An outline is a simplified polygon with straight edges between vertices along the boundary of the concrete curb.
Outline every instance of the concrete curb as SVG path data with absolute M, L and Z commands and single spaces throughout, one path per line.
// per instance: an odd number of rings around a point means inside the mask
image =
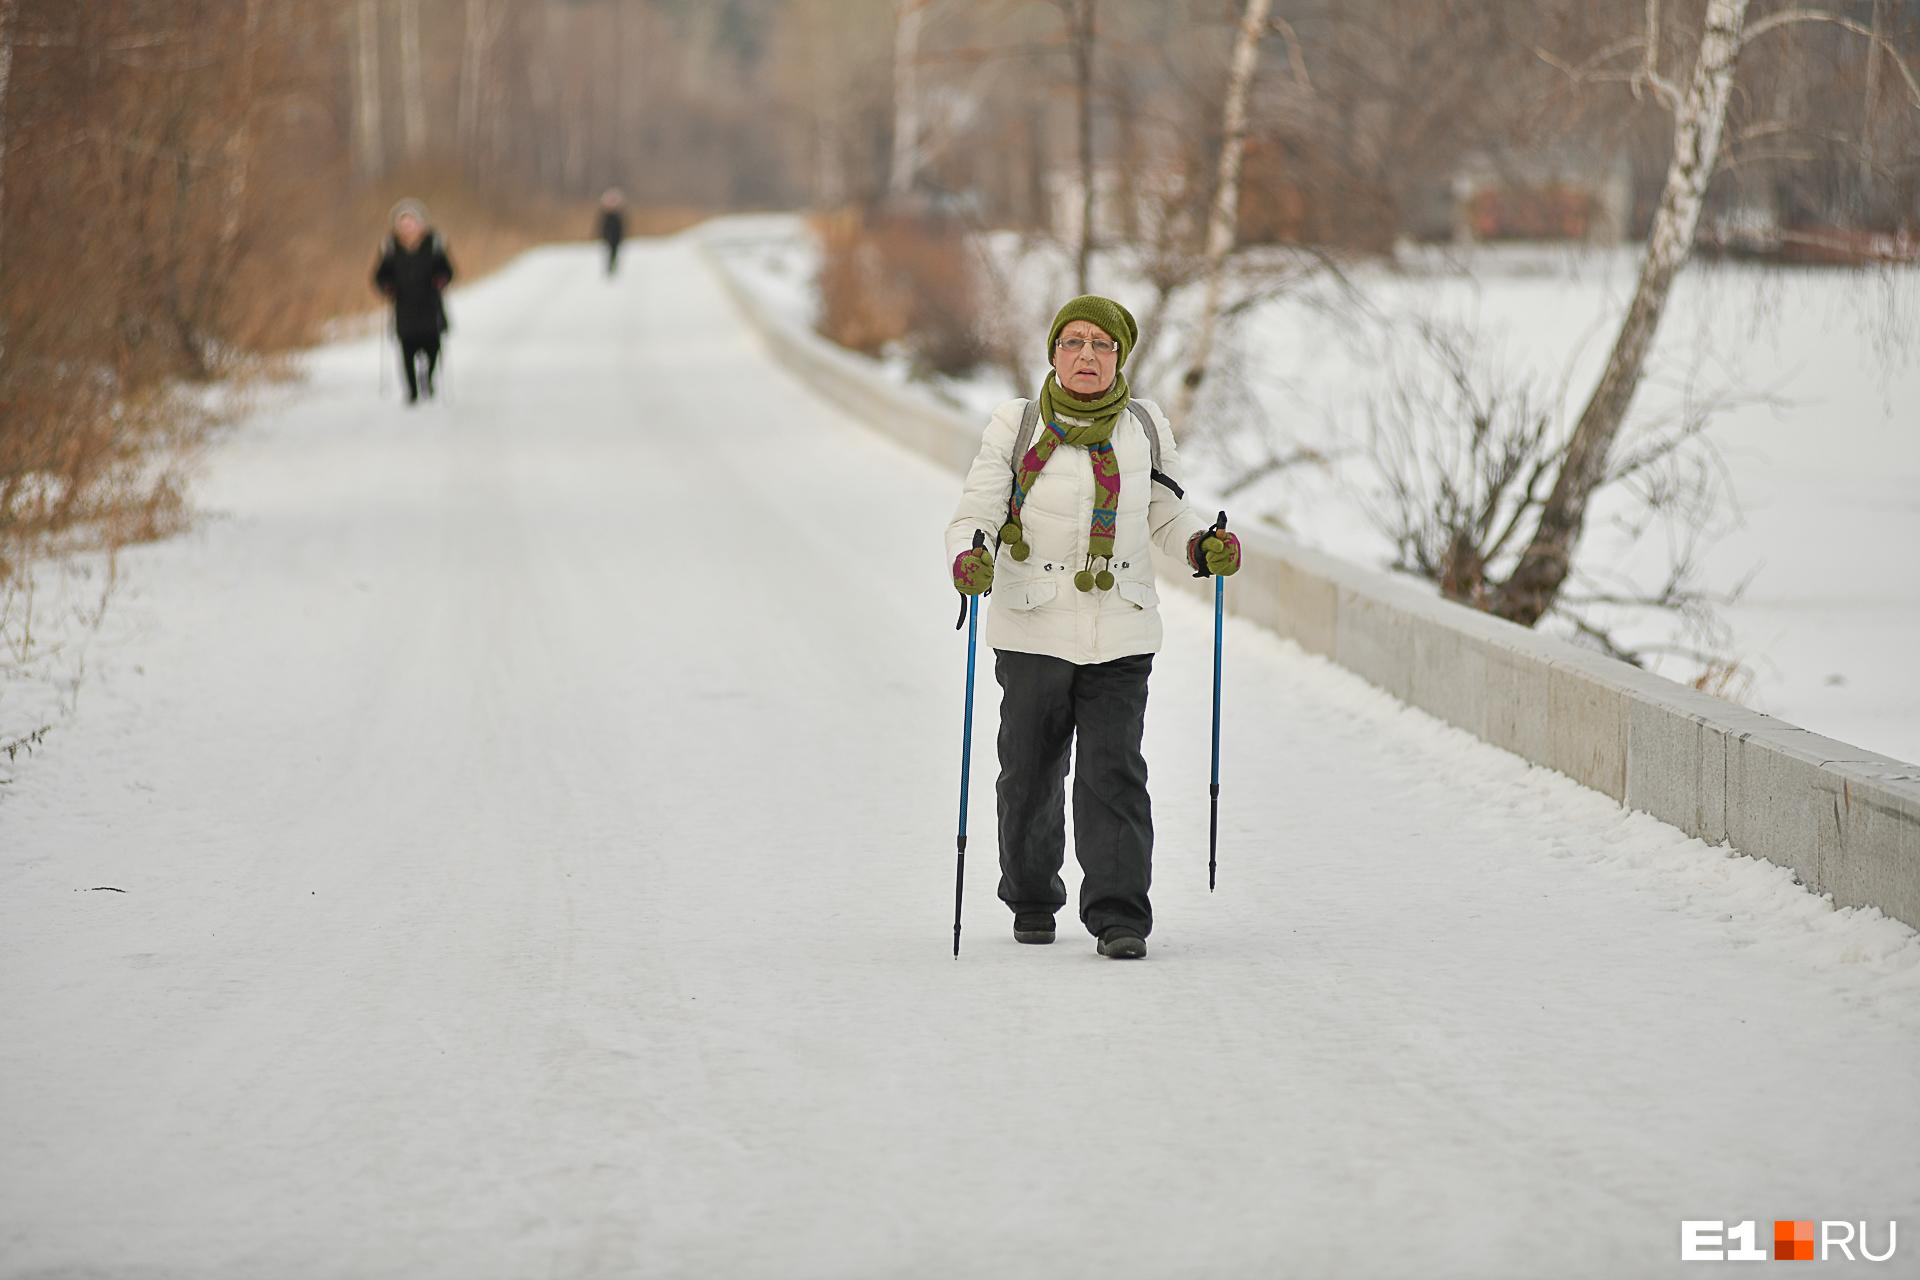
M 1407 704 L 1698 837 L 1793 869 L 1803 884 L 1844 907 L 1869 906 L 1920 929 L 1920 767 L 1838 742 L 1431 595 L 1410 583 L 1355 566 L 1265 531 L 1240 529 L 1246 562 L 1227 595 L 1233 614 L 1258 623 L 1353 671 Z M 869 361 L 773 317 L 732 275 L 709 245 L 696 238 L 701 254 L 774 357 L 823 395 L 870 426 L 953 471 L 964 472 L 977 452 L 982 423 L 877 376 Z M 1212 595 L 1180 567 L 1168 565 L 1161 579 Z

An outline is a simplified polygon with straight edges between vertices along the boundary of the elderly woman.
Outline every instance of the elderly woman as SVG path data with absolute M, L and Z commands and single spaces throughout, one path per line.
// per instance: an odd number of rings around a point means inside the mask
M 1173 480 L 1179 464 L 1171 427 L 1157 404 L 1131 398 L 1123 369 L 1138 336 L 1134 317 L 1117 302 L 1088 294 L 1065 304 L 1046 339 L 1052 369 L 1035 401 L 1013 400 L 994 411 L 947 535 L 954 585 L 966 596 L 995 590 L 986 629 L 1002 694 L 997 795 L 1001 898 L 1012 910 L 1017 941 L 1050 944 L 1066 896 L 1063 882 L 1065 778 L 1076 737 L 1073 798 L 1076 853 L 1083 872 L 1079 915 L 1105 957 L 1142 958 L 1152 923 L 1149 894 L 1153 834 L 1142 741 L 1149 674 L 1162 639 L 1151 547 L 1183 560 L 1199 575 L 1232 574 L 1241 564 L 1238 538 L 1209 528 Z M 972 545 L 979 530 L 999 549 Z

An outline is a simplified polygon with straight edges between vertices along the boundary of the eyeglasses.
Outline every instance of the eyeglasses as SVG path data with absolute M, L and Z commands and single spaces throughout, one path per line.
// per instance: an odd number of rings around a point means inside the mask
M 1103 339 L 1086 339 L 1079 337 L 1063 337 L 1056 342 L 1056 349 L 1071 354 L 1076 354 L 1089 345 L 1097 356 L 1107 356 L 1115 354 L 1119 348 L 1117 343 Z

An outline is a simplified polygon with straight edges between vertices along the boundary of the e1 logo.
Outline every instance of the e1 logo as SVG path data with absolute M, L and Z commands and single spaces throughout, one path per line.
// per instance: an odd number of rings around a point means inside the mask
M 1756 1248 L 1756 1222 L 1743 1220 L 1730 1230 L 1718 1220 L 1684 1221 L 1681 1225 L 1681 1259 L 1689 1261 L 1767 1261 L 1769 1255 L 1763 1250 Z M 1726 1243 L 1738 1243 L 1740 1247 L 1734 1250 L 1723 1247 Z
M 1866 1221 L 1856 1223 L 1844 1221 L 1775 1220 L 1773 1260 L 1831 1260 L 1837 1252 L 1849 1261 L 1862 1260 L 1878 1262 L 1893 1258 L 1897 1245 L 1897 1222 L 1888 1221 L 1886 1252 L 1877 1255 L 1869 1251 Z M 1758 1245 L 1757 1222 L 1742 1221 L 1730 1227 L 1718 1220 L 1688 1220 L 1681 1223 L 1681 1259 L 1688 1261 L 1769 1261 L 1769 1253 Z M 1861 1256 L 1856 1260 L 1853 1250 L 1857 1247 Z

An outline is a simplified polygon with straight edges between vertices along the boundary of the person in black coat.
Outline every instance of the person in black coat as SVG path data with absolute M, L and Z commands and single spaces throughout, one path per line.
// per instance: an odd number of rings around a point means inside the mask
M 393 302 L 395 332 L 400 345 L 409 405 L 417 402 L 422 392 L 431 399 L 443 335 L 449 329 L 442 294 L 454 278 L 454 269 L 442 238 L 430 226 L 425 207 L 415 200 L 403 200 L 393 208 L 391 233 L 383 244 L 373 276 L 374 286 Z
M 607 249 L 607 273 L 610 277 L 615 273 L 620 246 L 625 236 L 624 195 L 617 189 L 608 189 L 601 198 L 601 211 L 599 223 L 599 237 L 605 242 Z

